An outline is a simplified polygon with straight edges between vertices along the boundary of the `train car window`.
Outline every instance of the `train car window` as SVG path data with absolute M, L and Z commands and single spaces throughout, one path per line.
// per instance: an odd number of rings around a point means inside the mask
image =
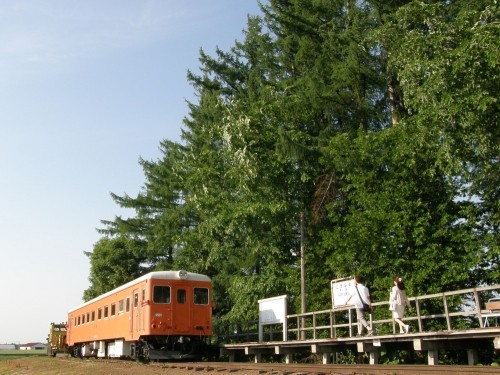
M 92 311 L 91 316 L 91 320 L 92 322 L 95 321 L 95 311 Z
M 177 292 L 177 302 L 182 304 L 186 303 L 186 290 L 183 289 L 179 289 Z
M 124 307 L 124 300 L 122 299 L 123 300 L 119 300 L 118 305 L 118 314 L 119 314 L 123 313 Z
M 102 317 L 102 308 L 99 308 L 98 311 L 98 319 L 99 321 Z
M 138 305 L 138 293 L 134 293 L 134 307 L 137 307 Z
M 89 311 L 86 315 L 86 322 L 89 323 L 90 321 L 90 315 Z
M 108 306 L 105 306 L 104 309 L 104 318 L 107 318 L 108 316 Z
M 145 289 L 143 289 L 142 292 L 142 297 L 141 301 L 145 301 Z
M 85 324 L 85 314 L 82 314 L 82 324 Z
M 78 320 L 77 325 L 80 325 L 81 320 L 80 322 L 80 316 L 78 316 Z
M 116 314 L 116 307 L 115 303 L 112 303 L 111 306 L 111 311 L 110 315 L 113 316 Z
M 153 295 L 153 303 L 157 303 L 170 304 L 171 294 L 170 286 L 154 286 Z
M 209 295 L 208 288 L 194 288 L 194 304 L 197 305 L 208 305 L 209 301 Z
M 130 297 L 127 297 L 126 302 L 126 312 L 129 312 L 130 308 Z

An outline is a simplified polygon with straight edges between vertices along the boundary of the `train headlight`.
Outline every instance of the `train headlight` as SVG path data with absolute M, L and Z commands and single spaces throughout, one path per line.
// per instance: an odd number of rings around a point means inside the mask
M 181 270 L 179 271 L 178 272 L 178 277 L 183 280 L 184 280 L 188 278 L 188 274 L 187 271 Z

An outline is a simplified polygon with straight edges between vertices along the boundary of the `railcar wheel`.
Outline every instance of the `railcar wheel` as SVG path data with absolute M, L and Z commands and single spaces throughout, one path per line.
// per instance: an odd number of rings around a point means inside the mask
M 131 357 L 137 361 L 138 362 L 144 363 L 149 362 L 149 348 L 147 343 L 143 341 L 137 341 L 136 343 L 132 345 L 131 352 Z
M 143 348 L 142 353 L 142 360 L 145 362 L 149 362 L 150 360 L 149 352 L 149 348 L 146 344 Z
M 76 345 L 73 348 L 73 349 L 72 353 L 73 357 L 76 357 L 81 358 L 82 357 L 81 348 L 80 346 Z

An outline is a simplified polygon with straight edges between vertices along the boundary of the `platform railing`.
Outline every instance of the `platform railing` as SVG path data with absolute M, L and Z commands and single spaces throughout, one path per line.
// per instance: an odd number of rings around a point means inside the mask
M 484 328 L 484 318 L 488 316 L 489 311 L 483 308 L 486 301 L 500 292 L 500 285 L 480 287 L 426 295 L 409 298 L 412 308 L 406 310 L 405 322 L 410 325 L 412 332 L 425 332 L 463 330 Z M 332 309 L 298 314 L 287 315 L 287 321 L 288 341 L 295 340 L 348 337 L 356 336 L 357 331 L 356 313 L 353 306 L 345 306 Z M 396 334 L 396 326 L 392 318 L 392 314 L 389 310 L 389 301 L 373 302 L 373 312 L 369 315 L 370 319 L 369 324 L 374 330 L 375 334 Z
M 409 298 L 412 308 L 406 310 L 405 323 L 409 324 L 413 333 L 476 329 L 484 328 L 484 321 L 491 312 L 484 308 L 485 304 L 489 299 L 500 295 L 500 284 L 418 296 Z M 283 337 L 283 325 L 264 325 L 263 341 L 283 341 L 328 339 L 342 337 L 354 337 L 357 333 L 357 326 L 356 313 L 353 305 L 331 309 L 297 314 L 286 315 L 287 337 Z M 258 342 L 258 320 L 240 323 L 214 323 L 215 340 L 222 342 Z M 396 334 L 397 328 L 389 308 L 389 301 L 373 302 L 373 311 L 369 316 L 369 323 L 374 330 L 374 335 Z

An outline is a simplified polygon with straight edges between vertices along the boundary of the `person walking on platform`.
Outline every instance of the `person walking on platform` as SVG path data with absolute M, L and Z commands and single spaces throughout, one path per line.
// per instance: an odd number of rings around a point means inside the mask
M 356 275 L 353 282 L 354 284 L 350 295 L 345 302 L 346 306 L 350 300 L 353 299 L 353 303 L 356 309 L 358 332 L 357 336 L 361 336 L 364 328 L 366 328 L 368 337 L 369 336 L 373 335 L 372 327 L 369 326 L 365 318 L 365 312 L 371 312 L 371 297 L 369 291 L 367 287 L 362 284 L 364 280 L 362 276 Z
M 410 326 L 405 324 L 402 320 L 404 317 L 405 307 L 411 308 L 411 305 L 406 295 L 405 286 L 402 277 L 398 276 L 394 278 L 394 285 L 391 290 L 390 295 L 389 303 L 389 307 L 392 312 L 392 316 L 395 322 L 399 325 L 400 329 L 400 333 L 408 333 L 410 330 Z

